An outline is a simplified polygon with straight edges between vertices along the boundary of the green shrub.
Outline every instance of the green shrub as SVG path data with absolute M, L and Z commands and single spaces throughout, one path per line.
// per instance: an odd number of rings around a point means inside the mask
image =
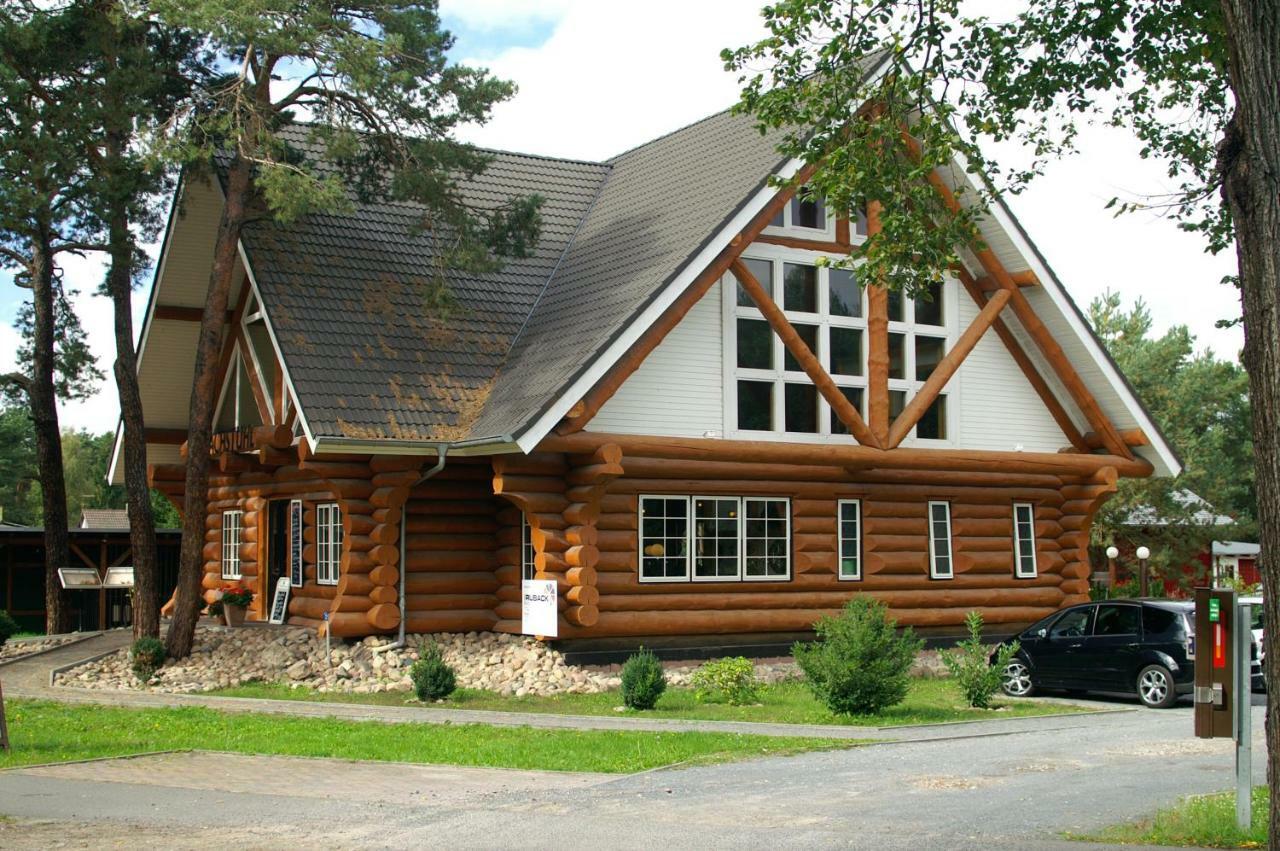
M 20 626 L 6 610 L 0 610 L 0 646 L 2 646 L 15 634 L 20 631 Z
M 133 673 L 143 683 L 150 682 L 156 673 L 164 663 L 166 658 L 166 650 L 164 644 L 158 638 L 147 636 L 136 640 L 133 644 L 130 651 L 131 665 Z
M 659 659 L 650 651 L 641 648 L 638 652 L 629 657 L 623 667 L 621 675 L 621 689 L 624 705 L 634 709 L 647 710 L 653 708 L 666 687 L 665 672 Z
M 427 643 L 420 648 L 418 660 L 411 666 L 410 674 L 418 699 L 425 702 L 443 699 L 452 693 L 456 688 L 456 676 L 453 668 L 444 661 L 441 649 L 434 643 Z
M 952 675 L 969 705 L 975 708 L 989 708 L 992 697 L 1000 687 L 1004 670 L 1018 650 L 1017 641 L 1001 646 L 996 655 L 994 663 L 990 662 L 990 652 L 982 642 L 983 619 L 981 613 L 975 610 L 965 615 L 969 638 L 957 643 L 957 650 L 940 652 L 940 659 Z
M 917 653 L 923 644 L 908 626 L 899 635 L 896 622 L 888 617 L 885 605 L 871 598 L 858 596 L 848 602 L 839 617 L 822 617 L 815 625 L 818 641 L 811 643 L 795 643 L 793 653 L 812 691 L 833 712 L 840 714 L 871 714 L 901 702 L 906 696 L 909 681 L 908 672 Z
M 752 662 L 744 657 L 730 657 L 706 662 L 693 673 L 692 680 L 696 698 L 699 702 L 718 703 L 727 703 L 731 705 L 745 705 L 757 703 L 763 683 L 756 679 Z

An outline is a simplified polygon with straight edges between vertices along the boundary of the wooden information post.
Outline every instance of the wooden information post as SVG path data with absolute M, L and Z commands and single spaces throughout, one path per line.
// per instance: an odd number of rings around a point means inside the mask
M 2 684 L 0 684 L 0 751 L 8 752 L 10 748 L 3 696 Z

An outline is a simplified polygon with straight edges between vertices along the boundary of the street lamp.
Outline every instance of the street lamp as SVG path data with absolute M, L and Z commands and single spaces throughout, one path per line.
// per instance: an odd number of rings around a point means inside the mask
M 1112 545 L 1105 550 L 1108 561 L 1108 585 L 1109 589 L 1108 594 L 1110 596 L 1115 594 L 1115 590 L 1117 583 L 1116 560 L 1119 555 L 1119 550 L 1116 546 Z
M 1139 567 L 1140 597 L 1148 597 L 1148 575 L 1147 560 L 1151 554 L 1150 549 L 1145 546 L 1139 546 L 1135 553 L 1139 561 Z

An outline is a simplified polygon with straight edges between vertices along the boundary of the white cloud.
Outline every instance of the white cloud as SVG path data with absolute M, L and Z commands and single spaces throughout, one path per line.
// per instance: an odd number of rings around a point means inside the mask
M 458 20 L 467 25 L 482 30 L 504 29 L 516 27 L 532 22 L 544 22 L 556 20 L 572 5 L 573 0 L 441 0 L 439 7 L 442 16 Z

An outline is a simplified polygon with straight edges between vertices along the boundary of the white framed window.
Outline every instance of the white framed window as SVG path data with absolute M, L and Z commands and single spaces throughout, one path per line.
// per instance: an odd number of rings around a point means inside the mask
M 781 209 L 769 223 L 768 228 L 796 231 L 807 236 L 834 236 L 836 217 L 831 215 L 824 202 L 817 199 L 809 200 L 793 197 L 787 205 Z M 866 209 L 862 207 L 850 222 L 850 235 L 865 237 L 867 233 Z
M 682 581 L 713 582 L 740 581 L 785 581 L 790 579 L 790 500 L 785 498 L 765 497 L 644 495 L 639 498 L 640 530 L 639 578 L 641 582 Z
M 888 292 L 890 421 L 895 420 L 910 399 L 923 385 L 951 347 L 952 314 L 957 309 L 950 301 L 950 288 L 938 284 L 928 295 L 909 298 L 897 291 Z M 911 433 L 919 441 L 950 441 L 953 431 L 946 393 L 940 393 L 923 415 Z
M 807 435 L 814 439 L 849 433 L 798 363 L 787 350 L 746 291 L 730 276 L 726 291 L 726 404 L 727 428 L 748 437 L 768 434 Z M 865 416 L 867 339 L 866 298 L 855 270 L 821 267 L 784 250 L 777 252 L 753 245 L 754 257 L 743 257 L 743 262 L 766 290 L 851 404 Z
M 521 516 L 521 570 L 522 580 L 531 580 L 536 577 L 535 548 L 532 540 L 531 527 L 526 516 L 522 511 Z
M 838 501 L 839 569 L 838 576 L 839 580 L 862 580 L 861 564 L 861 545 L 862 535 L 861 502 L 857 499 L 843 499 Z
M 240 551 L 243 514 L 242 510 L 230 510 L 222 512 L 221 545 L 221 576 L 225 579 L 241 579 Z
M 950 514 L 950 503 L 942 501 L 932 501 L 928 503 L 930 576 L 935 579 L 950 579 L 954 576 Z
M 338 585 L 343 535 L 343 530 L 340 506 L 336 503 L 325 503 L 316 505 L 316 539 L 317 545 L 316 580 L 319 585 Z
M 1015 573 L 1016 578 L 1035 578 L 1038 572 L 1037 567 L 1034 505 L 1030 503 L 1013 503 L 1013 514 Z

